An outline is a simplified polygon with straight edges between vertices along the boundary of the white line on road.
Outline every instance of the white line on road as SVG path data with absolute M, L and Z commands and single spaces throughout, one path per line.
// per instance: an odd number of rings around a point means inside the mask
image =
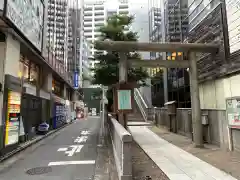
M 86 161 L 65 161 L 51 162 L 47 165 L 49 166 L 53 166 L 68 165 L 78 165 L 76 164 L 81 165 L 88 165 L 95 164 L 95 160 L 88 160 Z
M 67 151 L 68 148 L 60 148 L 56 151 L 60 152 Z

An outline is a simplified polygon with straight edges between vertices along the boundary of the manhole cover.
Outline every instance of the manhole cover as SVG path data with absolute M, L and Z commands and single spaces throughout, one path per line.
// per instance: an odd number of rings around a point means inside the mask
M 32 175 L 39 175 L 48 173 L 52 171 L 52 168 L 50 167 L 35 167 L 37 168 L 33 168 L 26 171 L 27 174 Z

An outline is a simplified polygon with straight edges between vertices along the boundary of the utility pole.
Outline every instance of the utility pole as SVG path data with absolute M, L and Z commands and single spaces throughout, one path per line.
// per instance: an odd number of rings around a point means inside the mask
M 194 141 L 196 147 L 203 147 L 203 134 L 202 130 L 201 111 L 199 95 L 198 76 L 197 66 L 197 62 L 196 53 L 194 52 L 190 52 L 189 55 L 189 60 L 190 66 L 189 70 L 190 76 L 191 97 L 192 116 L 193 137 L 193 141 Z

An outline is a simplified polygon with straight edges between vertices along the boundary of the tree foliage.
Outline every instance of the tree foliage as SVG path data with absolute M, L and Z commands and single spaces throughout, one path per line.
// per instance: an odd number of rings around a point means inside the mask
M 115 15 L 108 18 L 107 23 L 103 26 L 98 29 L 101 34 L 98 40 L 105 41 L 105 40 L 118 41 L 137 41 L 138 37 L 137 33 L 128 30 L 134 19 L 132 16 Z M 100 51 L 96 53 L 94 59 L 99 61 L 94 70 L 95 72 L 93 84 L 101 84 L 107 86 L 117 83 L 119 80 L 119 70 L 118 66 L 119 60 L 119 56 L 118 52 L 104 52 Z M 140 68 L 136 68 L 128 67 L 128 82 L 137 82 L 141 85 L 145 85 L 145 80 L 148 76 L 147 72 Z M 128 59 L 141 59 L 140 55 L 136 52 L 128 52 L 127 55 Z M 99 50 L 96 42 L 95 49 Z

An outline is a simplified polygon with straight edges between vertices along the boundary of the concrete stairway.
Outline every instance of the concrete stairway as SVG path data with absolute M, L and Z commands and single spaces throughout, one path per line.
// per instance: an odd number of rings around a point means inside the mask
M 133 109 L 134 109 L 133 113 L 129 114 L 128 115 L 128 122 L 145 122 L 145 121 L 136 102 L 135 100 L 134 103 Z
M 140 112 L 134 112 L 136 113 L 128 114 L 128 121 L 131 122 L 144 122 L 145 121 Z

